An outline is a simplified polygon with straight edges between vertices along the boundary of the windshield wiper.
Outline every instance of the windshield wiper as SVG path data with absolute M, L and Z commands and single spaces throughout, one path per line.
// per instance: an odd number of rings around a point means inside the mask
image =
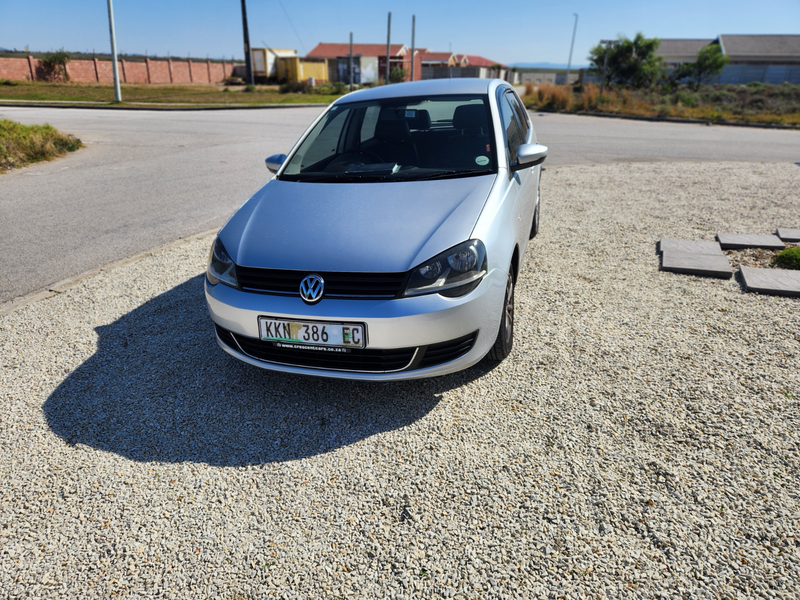
M 341 173 L 337 174 L 307 175 L 285 175 L 280 178 L 287 181 L 300 182 L 325 183 L 341 183 L 364 182 L 378 182 L 390 179 L 389 175 L 379 175 L 368 173 L 363 174 L 355 173 Z
M 439 171 L 427 175 L 423 175 L 415 178 L 416 181 L 425 180 L 430 180 L 452 178 L 456 177 L 492 174 L 494 171 L 483 169 L 465 169 L 461 170 L 449 170 Z

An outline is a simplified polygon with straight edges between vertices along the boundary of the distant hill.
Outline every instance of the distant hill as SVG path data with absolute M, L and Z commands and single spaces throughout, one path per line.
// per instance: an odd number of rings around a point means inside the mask
M 510 66 L 520 69 L 566 69 L 568 64 L 563 63 L 537 62 L 535 63 L 514 63 Z M 589 64 L 574 64 L 569 68 L 574 69 L 589 69 Z

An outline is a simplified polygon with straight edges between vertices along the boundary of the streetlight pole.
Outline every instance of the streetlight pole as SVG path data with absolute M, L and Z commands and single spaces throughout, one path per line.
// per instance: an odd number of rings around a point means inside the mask
M 254 84 L 252 65 L 252 60 L 250 48 L 248 22 L 247 24 L 246 2 L 245 0 L 241 0 L 243 27 L 244 46 L 245 56 L 246 80 L 250 85 Z
M 108 7 L 110 32 L 112 59 L 112 63 L 114 87 L 115 102 L 121 102 L 121 91 L 119 79 L 119 73 L 117 59 L 117 52 L 116 47 L 112 0 L 107 0 Z
M 410 77 L 409 81 L 414 81 L 415 69 L 414 64 L 415 66 L 415 15 L 412 15 L 412 23 L 411 46 L 411 58 Z
M 578 21 L 578 13 L 573 13 L 575 19 L 572 38 L 566 74 L 566 84 L 569 85 L 569 78 L 571 66 L 571 61 L 573 53 L 574 44 L 576 33 Z
M 391 27 L 391 12 L 388 13 L 387 34 L 386 61 L 386 76 L 385 83 L 386 85 L 390 84 L 390 49 Z

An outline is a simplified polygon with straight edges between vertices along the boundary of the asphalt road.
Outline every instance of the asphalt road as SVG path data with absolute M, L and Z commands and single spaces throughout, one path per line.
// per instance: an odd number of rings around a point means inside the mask
M 47 123 L 79 137 L 88 147 L 65 158 L 0 175 L 0 234 L 4 245 L 0 257 L 0 305 L 48 287 L 55 283 L 183 237 L 220 226 L 234 210 L 270 178 L 263 161 L 268 154 L 286 152 L 323 107 L 244 110 L 173 112 L 0 107 L 0 116 L 28 124 Z M 533 117 L 539 141 L 552 149 L 546 165 L 655 161 L 739 161 L 800 162 L 800 132 L 793 131 L 635 121 L 536 113 Z

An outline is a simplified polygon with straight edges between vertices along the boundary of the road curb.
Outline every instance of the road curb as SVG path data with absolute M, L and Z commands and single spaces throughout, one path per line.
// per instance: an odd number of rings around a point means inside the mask
M 319 107 L 324 110 L 330 103 L 306 103 L 284 104 L 246 105 L 236 106 L 220 105 L 195 107 L 191 106 L 183 106 L 175 107 L 160 105 L 155 106 L 139 105 L 131 106 L 127 105 L 123 106 L 106 104 L 100 105 L 56 103 L 30 103 L 6 102 L 0 99 L 0 107 L 37 108 L 80 109 L 105 110 L 158 111 L 166 112 L 183 111 L 207 111 L 230 110 L 249 110 L 272 109 L 307 107 Z
M 0 304 L 0 317 L 3 317 L 29 304 L 53 297 L 64 292 L 82 281 L 103 271 L 107 271 L 137 262 L 157 252 L 183 245 L 192 240 L 202 239 L 215 234 L 219 231 L 219 226 L 209 230 L 183 236 L 172 242 L 166 243 L 138 253 L 130 257 L 108 263 L 55 283 L 42 290 L 37 291 L 4 303 Z
M 545 110 L 526 107 L 529 112 L 536 113 L 569 115 L 585 117 L 598 117 L 616 119 L 634 120 L 654 122 L 663 122 L 715 126 L 724 126 L 771 129 L 798 131 L 800 127 L 788 125 L 760 123 L 745 123 L 722 121 L 723 122 L 694 119 L 669 118 L 651 117 L 636 115 L 628 115 L 601 113 L 575 112 Z

